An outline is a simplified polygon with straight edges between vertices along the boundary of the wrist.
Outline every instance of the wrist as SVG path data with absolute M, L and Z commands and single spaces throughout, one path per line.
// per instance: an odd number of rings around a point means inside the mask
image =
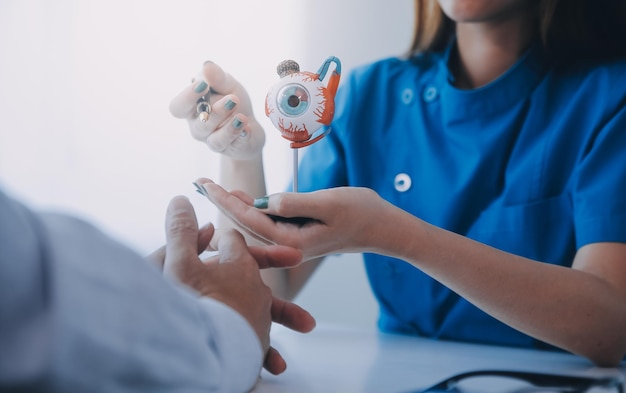
M 252 197 L 257 197 L 266 195 L 265 181 L 264 177 L 263 160 L 262 154 L 261 153 L 249 159 L 242 160 L 224 156 L 222 156 L 220 166 L 220 180 L 221 186 L 230 191 L 235 190 L 240 190 L 246 193 Z
M 250 166 L 255 166 L 262 162 L 262 151 L 257 154 L 251 155 L 245 158 L 233 157 L 224 154 L 220 155 L 220 159 L 222 167 L 230 167 L 236 170 L 241 170 L 241 168 L 246 168 Z
M 419 259 L 418 254 L 427 236 L 427 223 L 405 211 L 389 203 L 388 203 L 384 212 L 378 216 L 385 218 L 380 222 L 379 229 L 380 236 L 371 243 L 375 245 L 375 252 L 379 254 L 407 261 L 411 261 Z

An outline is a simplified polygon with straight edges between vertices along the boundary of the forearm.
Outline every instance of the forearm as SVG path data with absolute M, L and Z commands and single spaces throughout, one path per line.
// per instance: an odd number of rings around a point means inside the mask
M 583 355 L 600 364 L 614 364 L 623 358 L 626 347 L 626 297 L 606 280 L 588 272 L 534 261 L 501 251 L 459 235 L 430 225 L 395 208 L 389 213 L 378 217 L 387 217 L 378 230 L 385 236 L 379 236 L 376 252 L 405 260 L 448 287 L 494 317 L 511 326 L 536 338 L 575 353 Z
M 47 381 L 52 365 L 55 336 L 55 322 L 56 298 L 51 292 L 53 277 L 50 259 L 43 255 L 45 240 L 41 236 L 42 230 L 39 218 L 25 207 L 9 198 L 0 191 L 0 391 L 15 389 L 15 391 L 38 391 Z
M 230 191 L 237 190 L 242 191 L 254 198 L 266 195 L 266 187 L 264 173 L 262 153 L 257 156 L 249 160 L 238 160 L 222 155 L 220 165 L 220 185 L 225 189 Z M 230 219 L 221 213 L 218 220 L 219 228 L 238 228 Z M 245 234 L 249 243 L 252 240 L 249 235 Z
M 236 190 L 240 190 L 254 198 L 266 195 L 266 189 L 262 153 L 248 160 L 239 160 L 233 159 L 224 155 L 221 156 L 220 179 L 220 185 L 227 190 L 231 191 Z

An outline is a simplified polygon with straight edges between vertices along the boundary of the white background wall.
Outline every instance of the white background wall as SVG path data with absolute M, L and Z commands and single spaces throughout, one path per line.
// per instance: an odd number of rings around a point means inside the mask
M 263 114 L 263 101 L 268 88 L 276 80 L 275 67 L 282 59 L 295 58 L 304 70 L 315 71 L 327 56 L 334 55 L 342 59 L 344 75 L 355 66 L 377 58 L 403 53 L 409 44 L 412 28 L 412 0 L 183 0 L 162 2 L 137 0 L 0 0 L 0 182 L 5 189 L 35 207 L 62 209 L 84 217 L 145 255 L 163 243 L 163 211 L 174 194 L 188 194 L 202 222 L 216 219 L 216 209 L 194 192 L 191 182 L 200 175 L 217 179 L 218 157 L 189 136 L 185 122 L 173 118 L 168 111 L 169 100 L 181 90 L 199 70 L 204 60 L 214 60 L 241 81 L 249 90 L 257 116 L 263 123 L 268 134 L 264 159 L 269 192 L 282 191 L 290 176 L 291 151 Z M 377 311 L 358 255 L 330 258 L 318 271 L 297 300 L 321 320 L 349 324 L 374 323 Z

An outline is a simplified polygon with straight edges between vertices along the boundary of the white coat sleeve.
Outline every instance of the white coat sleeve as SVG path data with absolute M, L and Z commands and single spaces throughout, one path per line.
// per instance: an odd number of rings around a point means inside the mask
M 154 392 L 247 392 L 254 386 L 262 366 L 263 356 L 259 339 L 245 319 L 226 305 L 210 299 L 200 298 L 164 279 L 157 269 L 131 250 L 115 241 L 85 222 L 60 214 L 35 214 L 0 192 L 0 349 L 0 391 L 21 389 L 25 391 Z

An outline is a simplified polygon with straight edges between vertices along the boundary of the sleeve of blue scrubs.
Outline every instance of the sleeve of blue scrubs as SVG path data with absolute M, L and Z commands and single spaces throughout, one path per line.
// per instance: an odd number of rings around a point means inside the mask
M 586 154 L 581 160 L 577 170 L 576 183 L 573 200 L 575 215 L 577 247 L 596 242 L 626 242 L 626 160 L 624 159 L 626 150 L 626 105 L 621 103 L 616 113 L 600 130 L 592 140 Z
M 0 391 L 93 392 L 247 392 L 256 382 L 262 365 L 263 353 L 257 336 L 244 318 L 222 303 L 206 298 L 202 298 L 164 279 L 158 270 L 133 252 L 82 221 L 60 214 L 35 214 L 0 192 Z

